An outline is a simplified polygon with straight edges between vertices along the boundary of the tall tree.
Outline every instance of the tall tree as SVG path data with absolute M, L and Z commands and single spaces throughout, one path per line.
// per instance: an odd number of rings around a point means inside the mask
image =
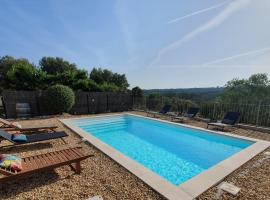
M 90 79 L 94 80 L 97 84 L 101 84 L 105 82 L 103 75 L 103 70 L 100 68 L 93 68 L 91 72 L 90 73 Z
M 28 90 L 43 89 L 44 87 L 43 80 L 45 75 L 44 72 L 43 72 L 38 69 L 37 69 L 32 65 L 28 63 L 18 62 L 14 64 L 13 64 L 11 68 L 7 73 L 7 78 L 9 81 L 9 89 L 24 90 Z
M 27 59 L 15 59 L 14 57 L 8 56 L 2 56 L 4 57 L 0 57 L 0 92 L 4 89 L 9 88 L 10 86 L 10 81 L 7 76 L 8 71 L 11 69 L 14 64 L 31 65 Z
M 220 99 L 222 101 L 228 103 L 259 103 L 259 102 L 263 103 L 267 103 L 267 101 L 270 101 L 270 82 L 268 78 L 267 74 L 255 74 L 246 79 L 234 79 L 230 81 L 225 85 L 225 89 L 223 93 L 221 94 Z
M 135 97 L 142 97 L 143 95 L 143 91 L 140 87 L 136 86 L 137 87 L 132 88 L 132 95 Z
M 74 70 L 76 69 L 76 65 L 68 62 L 61 58 L 57 57 L 44 57 L 40 60 L 39 64 L 41 68 L 41 70 L 48 73 L 48 74 L 52 74 L 54 75 L 58 73 L 62 73 L 67 70 Z
M 120 90 L 125 91 L 129 86 L 127 79 L 125 75 L 126 74 L 122 74 L 114 73 L 111 71 L 106 69 L 102 70 L 101 68 L 93 68 L 93 69 L 90 74 L 90 79 L 94 80 L 97 84 L 112 84 L 118 87 L 119 87 Z M 114 88 L 113 86 L 112 88 Z

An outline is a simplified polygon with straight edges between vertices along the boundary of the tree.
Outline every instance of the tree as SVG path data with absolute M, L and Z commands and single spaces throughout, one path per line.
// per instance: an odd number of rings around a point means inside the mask
M 67 61 L 63 60 L 62 58 L 56 57 L 43 57 L 39 62 L 39 64 L 41 68 L 41 70 L 50 74 L 56 75 L 58 73 L 62 73 L 67 70 L 75 70 L 77 69 L 75 64 L 72 64 Z
M 126 74 L 122 74 L 114 73 L 111 71 L 106 69 L 102 70 L 101 68 L 93 68 L 93 69 L 90 74 L 90 79 L 94 80 L 97 84 L 101 84 L 101 85 L 105 83 L 110 84 L 112 84 L 116 86 L 122 91 L 126 91 L 129 86 L 128 82 L 125 75 Z
M 79 86 L 78 82 L 79 80 L 81 85 L 83 81 L 86 82 L 89 80 L 87 76 L 88 75 L 86 71 L 84 70 L 67 70 L 62 73 L 58 73 L 54 75 L 52 74 L 47 74 L 44 81 L 47 87 L 51 86 L 49 85 L 60 84 L 65 85 L 77 90 L 82 89 L 80 90 L 85 90 L 85 88 L 83 85 L 84 88 L 78 88 Z M 75 89 L 74 87 L 75 85 Z
M 40 66 L 36 67 L 35 65 L 30 63 L 27 59 L 17 59 L 10 56 L 0 57 L 0 92 L 4 89 L 27 90 L 46 89 L 52 85 L 61 84 L 69 87 L 75 90 L 92 91 L 110 91 L 108 92 L 117 91 L 127 91 L 128 87 L 128 83 L 124 74 L 113 73 L 113 72 L 107 69 L 95 68 L 91 71 L 90 76 L 86 70 L 78 69 L 75 64 L 72 64 L 58 57 L 44 57 L 39 61 Z
M 143 91 L 140 87 L 136 86 L 137 87 L 132 88 L 132 93 L 133 97 L 142 97 L 143 95 Z
M 120 88 L 124 91 L 125 90 L 129 87 L 128 81 L 127 80 L 125 74 L 121 74 L 123 75 L 116 73 L 114 73 L 112 79 L 112 81 L 111 82 Z
M 28 60 L 26 59 L 16 59 L 10 56 L 2 56 L 4 57 L 0 57 L 0 86 L 1 84 L 0 91 L 1 91 L 6 88 L 9 88 L 10 86 L 10 84 L 7 76 L 7 72 L 11 69 L 13 65 L 17 63 L 26 64 L 30 64 Z
M 147 108 L 151 110 L 160 110 L 162 106 L 162 95 L 161 97 L 160 93 L 153 93 L 149 95 L 148 98 L 146 105 L 147 103 Z
M 9 88 L 20 90 L 28 90 L 43 89 L 44 87 L 43 81 L 44 77 L 45 74 L 41 71 L 37 69 L 32 65 L 28 63 L 20 62 L 16 62 L 18 63 L 13 64 L 11 68 L 7 73 L 7 78 L 9 82 Z
M 105 82 L 103 78 L 103 70 L 100 68 L 96 69 L 98 68 L 93 68 L 91 72 L 90 73 L 90 79 L 91 79 L 97 83 L 97 84 L 101 84 Z
M 262 103 L 266 102 L 270 100 L 270 82 L 268 78 L 267 74 L 253 74 L 255 75 L 251 75 L 248 79 L 234 79 L 230 81 L 225 85 L 225 89 L 223 93 L 221 95 L 219 99 L 223 102 L 230 103 L 257 103 L 261 102 Z

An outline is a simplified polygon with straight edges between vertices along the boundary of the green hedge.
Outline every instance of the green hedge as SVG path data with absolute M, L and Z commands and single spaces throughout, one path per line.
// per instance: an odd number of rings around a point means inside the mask
M 47 90 L 45 98 L 46 100 L 47 109 L 54 114 L 62 114 L 63 112 L 67 112 L 71 109 L 75 102 L 75 95 L 72 89 L 67 86 L 61 85 L 56 85 L 52 86 Z

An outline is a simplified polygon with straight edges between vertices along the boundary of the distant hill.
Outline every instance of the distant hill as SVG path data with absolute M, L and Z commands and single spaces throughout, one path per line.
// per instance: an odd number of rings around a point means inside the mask
M 144 94 L 147 95 L 149 95 L 155 93 L 159 93 L 160 95 L 167 96 L 177 96 L 184 99 L 189 99 L 197 101 L 204 100 L 214 100 L 217 96 L 223 92 L 224 88 L 222 87 L 211 87 L 207 88 L 190 88 L 182 89 L 184 88 L 168 89 L 154 89 L 144 90 Z
M 222 87 L 210 87 L 208 88 L 184 88 L 166 89 L 152 89 L 144 90 L 144 94 L 149 95 L 147 94 L 157 93 L 164 94 L 173 93 L 177 94 L 182 93 L 206 93 L 211 92 L 209 93 L 215 92 L 219 93 L 223 92 L 224 88 Z

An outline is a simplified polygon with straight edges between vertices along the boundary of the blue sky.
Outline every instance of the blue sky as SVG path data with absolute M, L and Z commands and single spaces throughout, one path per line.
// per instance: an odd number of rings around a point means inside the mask
M 254 73 L 270 73 L 270 0 L 264 0 L 146 0 L 53 0 L 49 1 L 37 0 L 0 0 L 0 56 L 9 55 L 16 57 L 25 57 L 37 64 L 40 58 L 44 56 L 58 56 L 75 63 L 79 66 L 90 71 L 94 67 L 101 67 L 110 69 L 117 72 L 126 74 L 131 86 L 139 86 L 143 88 L 178 88 L 222 86 L 229 80 L 235 77 L 246 78 Z

